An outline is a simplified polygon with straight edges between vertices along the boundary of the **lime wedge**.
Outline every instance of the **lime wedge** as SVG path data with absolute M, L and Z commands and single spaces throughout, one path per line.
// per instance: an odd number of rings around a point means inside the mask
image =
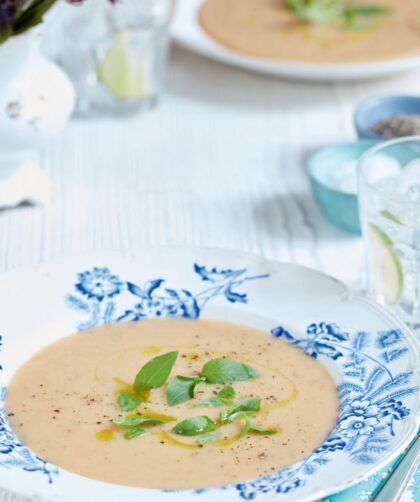
M 387 210 L 383 210 L 379 212 L 382 216 L 398 224 L 402 224 L 400 220 L 393 214 L 391 213 Z
M 96 67 L 96 72 L 98 78 L 112 94 L 121 99 L 136 99 L 143 98 L 146 94 L 144 62 L 140 60 L 139 61 L 133 60 L 130 56 L 124 31 L 115 35 L 112 45 L 108 48 L 102 61 L 98 61 Z
M 385 232 L 373 223 L 368 222 L 368 234 L 371 246 L 372 257 L 371 268 L 373 279 L 373 286 L 375 291 L 382 296 L 388 305 L 394 305 L 400 298 L 403 288 L 403 272 L 400 260 L 393 248 L 393 242 Z

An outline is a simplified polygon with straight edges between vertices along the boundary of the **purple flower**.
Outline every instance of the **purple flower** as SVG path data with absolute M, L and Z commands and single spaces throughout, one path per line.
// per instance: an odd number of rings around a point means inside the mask
M 28 30 L 42 21 L 44 14 L 59 0 L 50 0 L 41 2 L 38 0 L 0 0 L 0 43 L 4 42 L 10 36 L 14 34 L 18 34 Z M 76 5 L 84 2 L 86 0 L 67 0 L 68 3 Z M 116 4 L 118 0 L 108 0 L 111 4 Z
M 26 0 L 0 0 L 0 35 L 8 32 L 11 28 L 20 7 L 24 4 Z

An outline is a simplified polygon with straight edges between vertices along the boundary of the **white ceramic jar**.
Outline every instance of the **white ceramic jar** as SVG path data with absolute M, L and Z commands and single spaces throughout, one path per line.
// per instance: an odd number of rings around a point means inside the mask
M 18 163 L 18 159 L 24 158 L 40 148 L 51 137 L 61 130 L 69 118 L 73 110 L 75 98 L 72 84 L 63 71 L 56 65 L 44 57 L 40 49 L 41 33 L 37 28 L 23 34 L 12 37 L 0 46 L 0 175 Z

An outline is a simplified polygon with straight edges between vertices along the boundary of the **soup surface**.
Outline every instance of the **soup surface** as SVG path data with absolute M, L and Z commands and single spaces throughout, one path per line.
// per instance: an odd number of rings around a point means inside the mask
M 369 19 L 366 27 L 359 29 L 344 29 L 341 23 L 318 25 L 305 23 L 284 7 L 282 0 L 206 0 L 199 13 L 199 21 L 204 30 L 212 37 L 228 47 L 251 56 L 293 62 L 344 63 L 390 59 L 413 55 L 420 55 L 420 2 L 416 0 L 365 0 L 365 5 L 377 5 L 391 8 L 388 13 Z
M 204 320 L 159 319 L 101 327 L 68 336 L 40 351 L 19 369 L 13 378 L 8 390 L 7 411 L 11 425 L 22 441 L 38 455 L 56 465 L 88 477 L 114 483 L 141 487 L 167 489 L 198 488 L 248 480 L 271 473 L 308 455 L 322 443 L 334 426 L 338 412 L 338 398 L 335 383 L 321 364 L 290 344 L 253 328 L 223 322 Z M 255 372 L 249 379 L 230 383 L 235 395 L 222 384 L 201 382 L 196 386 L 194 398 L 173 406 L 168 405 L 167 384 L 142 394 L 145 401 L 138 406 L 136 415 L 174 420 L 149 427 L 144 434 L 129 440 L 124 437 L 126 430 L 111 421 L 125 416 L 116 400 L 122 392 L 136 392 L 131 386 L 140 368 L 153 359 L 172 351 L 179 351 L 167 383 L 177 375 L 191 377 L 204 373 L 203 365 L 214 358 L 225 358 L 242 363 Z M 247 418 L 233 420 L 205 436 L 209 444 L 200 444 L 200 436 L 177 435 L 172 429 L 180 421 L 196 416 L 205 416 L 217 423 L 223 410 L 232 410 L 233 402 L 242 403 L 261 398 L 261 408 Z M 201 400 L 216 397 L 222 388 L 230 395 L 226 406 L 211 407 L 202 405 Z M 244 431 L 244 424 L 248 420 L 270 432 Z

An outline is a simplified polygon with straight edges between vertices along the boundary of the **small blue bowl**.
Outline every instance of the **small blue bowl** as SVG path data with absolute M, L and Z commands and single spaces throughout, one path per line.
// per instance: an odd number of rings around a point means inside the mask
M 385 140 L 386 138 L 373 132 L 371 128 L 383 119 L 390 118 L 400 114 L 420 115 L 420 97 L 412 96 L 380 96 L 365 99 L 357 106 L 354 115 L 354 123 L 359 139 L 370 139 Z
M 318 150 L 307 159 L 306 168 L 310 181 L 313 194 L 321 209 L 325 216 L 334 224 L 341 229 L 354 234 L 361 234 L 359 215 L 357 194 L 334 186 L 334 180 L 339 179 L 339 170 L 345 171 L 349 167 L 353 170 L 352 164 L 356 161 L 369 149 L 378 144 L 377 140 L 362 140 L 362 141 L 332 145 Z

